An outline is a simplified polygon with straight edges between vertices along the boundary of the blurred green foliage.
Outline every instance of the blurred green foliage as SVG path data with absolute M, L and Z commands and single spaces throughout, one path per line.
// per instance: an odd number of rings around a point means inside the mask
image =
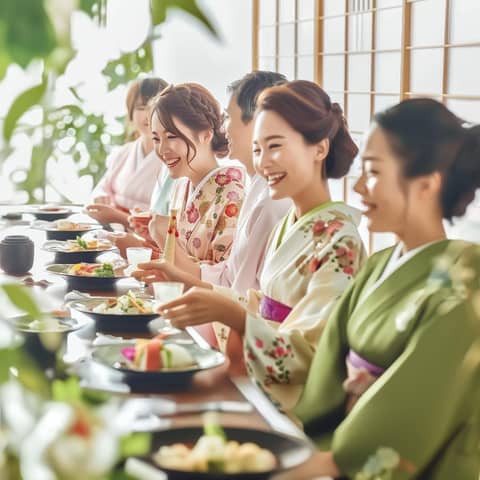
M 87 14 L 100 28 L 107 24 L 107 0 L 0 0 L 0 82 L 4 76 L 9 65 L 14 63 L 26 68 L 32 60 L 43 60 L 43 75 L 40 83 L 22 92 L 13 102 L 3 121 L 3 147 L 0 152 L 0 164 L 15 152 L 11 141 L 17 133 L 23 132 L 33 139 L 29 166 L 18 169 L 11 175 L 17 190 L 27 192 L 29 202 L 44 202 L 47 186 L 55 188 L 47 177 L 47 166 L 54 162 L 61 162 L 62 156 L 71 156 L 76 164 L 78 176 L 91 175 L 95 185 L 105 170 L 105 159 L 113 147 L 125 141 L 125 132 L 113 134 L 108 131 L 107 115 L 96 115 L 83 110 L 84 99 L 74 90 L 76 104 L 53 107 L 50 99 L 54 97 L 57 78 L 62 75 L 75 54 L 70 40 L 70 24 L 72 12 L 80 10 Z M 218 38 L 215 28 L 194 0 L 150 0 L 151 24 L 144 43 L 133 51 L 124 52 L 117 58 L 112 59 L 103 67 L 102 74 L 107 78 L 108 88 L 112 90 L 137 78 L 140 73 L 148 74 L 152 72 L 154 64 L 152 42 L 159 37 L 157 28 L 166 18 L 168 10 L 174 8 L 182 10 L 202 23 L 211 34 Z M 34 125 L 22 123 L 23 116 L 33 110 L 40 111 L 41 122 Z M 66 193 L 56 190 L 62 200 L 69 201 Z M 131 0 L 132 15 L 135 15 L 135 0 Z M 123 124 L 123 119 L 117 119 Z

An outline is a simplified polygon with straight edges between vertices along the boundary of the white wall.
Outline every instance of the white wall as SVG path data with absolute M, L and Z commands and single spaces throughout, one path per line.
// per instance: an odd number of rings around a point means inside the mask
M 226 101 L 226 86 L 251 70 L 252 60 L 252 0 L 199 0 L 198 5 L 206 12 L 219 33 L 221 40 L 216 40 L 202 24 L 182 12 L 171 10 L 167 16 L 167 20 L 160 28 L 162 38 L 156 43 L 154 52 L 155 64 L 155 74 L 172 83 L 177 83 L 193 81 L 202 84 L 210 90 L 224 106 Z

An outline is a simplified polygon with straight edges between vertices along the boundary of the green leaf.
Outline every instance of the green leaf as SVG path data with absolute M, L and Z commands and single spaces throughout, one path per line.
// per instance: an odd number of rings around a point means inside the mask
M 43 316 L 43 315 L 36 303 L 30 294 L 27 288 L 19 285 L 13 284 L 6 284 L 1 286 L 1 287 L 8 297 L 12 304 L 18 308 L 26 313 L 33 318 L 39 318 Z
M 80 383 L 76 377 L 71 377 L 64 381 L 60 380 L 54 380 L 52 384 L 52 400 L 60 402 L 75 403 L 81 401 L 82 397 L 82 391 L 80 387 Z
M 53 51 L 57 42 L 56 34 L 45 7 L 45 2 L 38 0 L 0 0 L 0 41 L 1 49 L 4 54 L 0 60 L 1 68 L 4 72 L 3 62 L 8 57 L 10 63 L 17 63 L 23 67 L 27 66 L 33 58 L 45 58 Z
M 46 179 L 46 165 L 48 160 L 52 154 L 53 150 L 53 145 L 51 141 L 44 141 L 44 143 L 38 146 L 35 146 L 32 150 L 32 154 L 30 168 L 26 173 L 27 175 L 24 181 L 17 183 L 17 188 L 28 192 L 30 201 L 35 201 L 36 199 L 33 195 L 34 190 L 37 188 L 45 189 Z
M 47 86 L 47 79 L 45 78 L 40 84 L 28 89 L 23 92 L 15 99 L 6 116 L 3 127 L 3 136 L 6 141 L 10 140 L 13 133 L 21 116 L 33 106 L 39 103 L 43 97 Z
M 138 433 L 133 433 L 127 436 L 122 438 L 120 442 L 120 454 L 121 458 L 125 458 L 131 456 L 139 456 L 146 455 L 150 451 L 151 445 L 151 435 L 148 433 L 140 432 Z
M 170 8 L 176 8 L 184 11 L 192 16 L 208 29 L 208 30 L 217 40 L 219 36 L 216 29 L 208 18 L 198 6 L 196 0 L 151 0 L 151 7 L 152 21 L 154 26 L 158 25 L 164 22 L 166 18 L 167 10 Z
M 136 79 L 141 72 L 150 73 L 153 71 L 153 52 L 150 38 L 149 40 L 136 50 L 125 54 L 112 61 L 108 62 L 102 73 L 108 77 L 108 82 L 109 90 L 114 90 L 117 86 L 126 84 Z

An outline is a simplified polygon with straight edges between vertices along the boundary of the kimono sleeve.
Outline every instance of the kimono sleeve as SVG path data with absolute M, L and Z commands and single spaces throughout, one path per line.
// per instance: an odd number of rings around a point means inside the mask
M 212 251 L 212 262 L 216 263 L 224 261 L 229 257 L 234 239 L 240 211 L 245 195 L 244 187 L 242 183 L 235 181 L 231 181 L 225 188 L 222 194 L 221 198 L 217 198 L 216 202 L 218 202 L 219 207 L 216 213 L 216 224 L 210 244 Z
M 333 455 L 342 473 L 352 476 L 362 468 L 368 457 L 380 447 L 392 448 L 399 454 L 403 461 L 419 474 L 428 466 L 441 450 L 444 454 L 446 445 L 479 411 L 480 371 L 480 323 L 470 304 L 464 300 L 448 305 L 452 298 L 446 298 L 435 307 L 427 308 L 417 328 L 403 352 L 387 370 L 363 395 L 346 418 L 335 431 L 332 446 Z M 458 469 L 468 456 L 466 450 L 458 449 L 456 459 Z M 400 470 L 395 473 L 395 479 L 409 479 L 412 475 Z M 478 472 L 478 430 L 477 439 L 470 454 L 477 455 L 477 476 Z
M 205 264 L 201 265 L 202 279 L 215 285 L 230 287 L 235 283 L 235 288 L 239 293 L 244 294 L 251 288 L 259 288 L 261 270 L 264 263 L 267 243 L 271 233 L 278 221 L 279 216 L 271 205 L 271 200 L 256 206 L 253 210 L 248 212 L 248 221 L 242 223 L 246 231 L 242 237 L 236 237 L 234 246 L 229 257 L 226 261 L 213 265 Z M 246 204 L 242 208 L 249 208 Z
M 278 407 L 289 412 L 297 402 L 304 386 L 317 344 L 327 321 L 338 299 L 346 290 L 353 275 L 358 269 L 363 257 L 363 247 L 359 238 L 344 236 L 333 241 L 329 252 L 318 263 L 312 264 L 316 269 L 309 282 L 306 293 L 281 324 L 266 320 L 259 316 L 248 314 L 244 342 L 244 352 L 247 369 L 250 374 Z M 347 266 L 342 266 L 334 252 L 346 250 L 352 254 Z
M 93 190 L 90 196 L 91 201 L 100 196 L 106 196 L 113 197 L 113 182 L 115 175 L 121 167 L 125 161 L 132 144 L 128 143 L 108 156 L 107 161 L 106 160 L 107 169 Z

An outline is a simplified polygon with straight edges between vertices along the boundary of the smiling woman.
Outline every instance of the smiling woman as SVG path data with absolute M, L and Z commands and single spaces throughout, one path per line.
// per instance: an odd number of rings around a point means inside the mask
M 327 94 L 314 82 L 294 81 L 267 89 L 260 95 L 254 131 L 254 159 L 257 169 L 269 182 L 269 193 L 272 198 L 292 198 L 294 207 L 272 232 L 266 251 L 264 266 L 260 280 L 261 291 L 249 290 L 247 299 L 228 288 L 216 287 L 216 292 L 193 288 L 182 297 L 164 306 L 173 323 L 180 327 L 215 321 L 214 327 L 219 345 L 238 364 L 238 345 L 243 343 L 243 355 L 249 373 L 279 407 L 288 410 L 295 404 L 302 389 L 315 348 L 329 314 L 336 302 L 364 261 L 364 251 L 357 229 L 360 213 L 342 202 L 331 202 L 326 178 L 344 175 L 358 152 L 348 132 L 340 109 L 331 103 Z M 243 342 L 239 342 L 238 336 L 243 336 Z
M 225 157 L 228 153 L 228 144 L 222 128 L 222 119 L 219 104 L 207 89 L 198 84 L 187 83 L 168 87 L 156 98 L 152 115 L 152 126 L 154 149 L 167 168 L 171 177 L 178 180 L 173 196 L 172 206 L 180 211 L 177 221 L 178 239 L 181 249 L 176 249 L 176 263 L 180 264 L 187 254 L 195 259 L 216 263 L 224 260 L 229 257 L 240 210 L 244 196 L 244 171 L 237 167 L 219 167 L 217 157 Z M 163 247 L 164 222 L 158 220 L 159 232 L 153 223 L 151 230 L 152 237 Z
M 162 165 L 153 151 L 147 107 L 148 102 L 168 84 L 164 80 L 157 78 L 147 78 L 133 82 L 128 91 L 126 103 L 129 122 L 133 125 L 135 141 L 127 143 L 110 161 L 107 171 L 92 193 L 93 204 L 87 207 L 88 214 L 102 223 L 116 222 L 127 226 L 129 210 L 135 208 L 146 211 L 149 207 L 153 190 L 158 180 L 161 176 Z M 162 188 L 170 189 L 173 183 L 167 180 Z

